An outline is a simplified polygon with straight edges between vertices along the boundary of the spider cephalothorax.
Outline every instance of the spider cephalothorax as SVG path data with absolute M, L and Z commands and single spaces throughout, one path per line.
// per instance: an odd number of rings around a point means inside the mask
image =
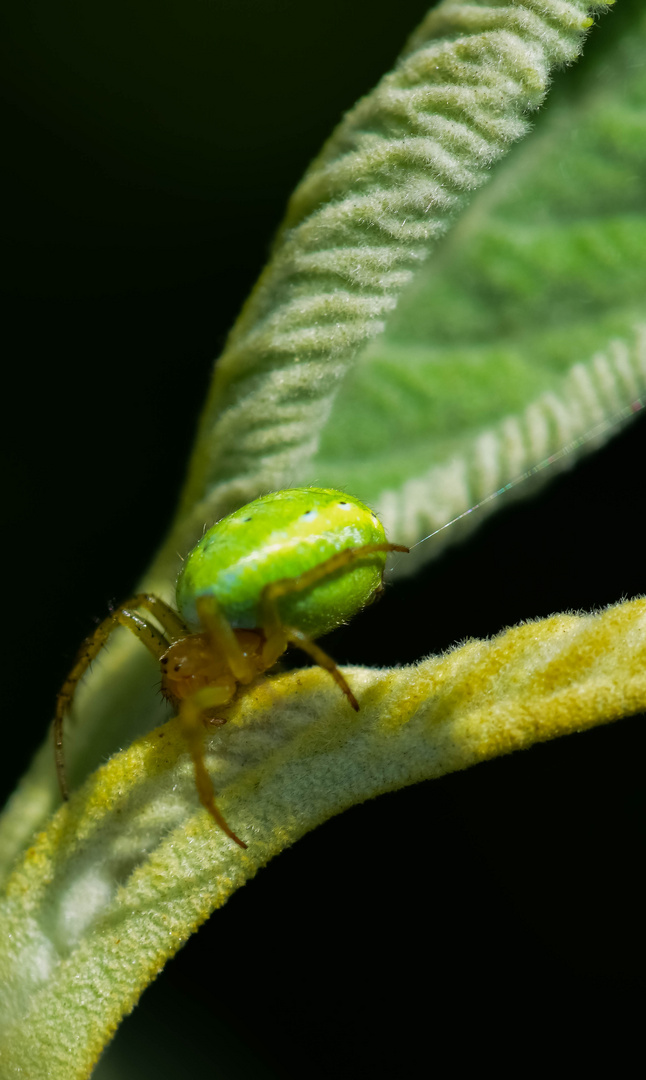
M 173 643 L 159 660 L 162 674 L 161 691 L 164 697 L 177 708 L 183 700 L 207 686 L 220 686 L 231 689 L 231 698 L 235 695 L 238 683 L 225 656 L 213 648 L 207 633 L 197 632 L 186 636 Z M 261 655 L 265 639 L 261 631 L 235 630 L 234 634 L 243 655 L 260 675 L 266 668 Z

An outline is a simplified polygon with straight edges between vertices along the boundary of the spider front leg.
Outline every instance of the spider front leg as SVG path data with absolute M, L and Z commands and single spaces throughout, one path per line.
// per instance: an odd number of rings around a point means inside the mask
M 212 783 L 204 761 L 204 718 L 207 711 L 219 705 L 228 704 L 235 694 L 236 686 L 235 681 L 231 680 L 218 686 L 209 686 L 197 691 L 181 703 L 179 714 L 179 722 L 193 761 L 196 785 L 200 801 L 221 829 L 244 850 L 248 845 L 240 839 L 229 826 L 216 805 Z
M 229 827 L 216 805 L 213 788 L 204 760 L 204 724 L 226 722 L 210 714 L 219 706 L 228 704 L 234 699 L 239 683 L 248 684 L 259 675 L 259 661 L 263 635 L 256 631 L 234 630 L 212 594 L 197 597 L 196 609 L 203 630 L 188 635 L 170 646 L 161 659 L 162 677 L 162 693 L 178 707 L 178 720 L 194 764 L 196 786 L 200 800 L 220 828 L 241 847 L 247 847 Z
M 199 619 L 207 634 L 214 657 L 221 657 L 237 681 L 248 685 L 258 674 L 258 668 L 244 652 L 230 623 L 220 608 L 214 595 L 210 594 L 197 598 L 196 607 Z
M 308 654 L 315 663 L 329 672 L 345 695 L 354 710 L 359 712 L 359 704 L 348 683 L 332 658 L 301 630 L 283 625 L 278 610 L 278 601 L 290 593 L 302 591 L 310 587 L 320 580 L 338 571 L 352 561 L 378 552 L 409 551 L 405 546 L 383 542 L 348 548 L 335 554 L 320 564 L 296 577 L 283 579 L 269 584 L 264 588 L 261 600 L 262 626 L 266 639 L 262 655 L 267 668 L 275 662 L 289 644 L 295 645 Z
M 53 729 L 55 761 L 59 785 L 63 800 L 67 800 L 69 796 L 66 779 L 63 745 L 63 720 L 72 704 L 77 685 L 114 630 L 121 624 L 132 632 L 158 660 L 167 649 L 170 643 L 189 633 L 179 616 L 161 599 L 151 594 L 136 594 L 118 607 L 83 641 L 74 664 L 57 697 Z M 137 613 L 136 609 L 142 609 L 151 613 L 163 628 L 163 634 L 147 620 Z

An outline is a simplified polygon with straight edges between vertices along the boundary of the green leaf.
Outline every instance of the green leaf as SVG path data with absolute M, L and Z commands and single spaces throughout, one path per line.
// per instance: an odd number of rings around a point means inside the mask
M 599 436 L 574 447 L 578 453 L 597 447 L 608 436 L 604 423 L 642 395 L 646 384 L 646 323 L 642 298 L 646 271 L 646 78 L 641 60 L 646 34 L 646 18 L 641 13 L 629 33 L 606 52 L 603 80 L 594 64 L 560 78 L 530 138 L 514 151 L 437 247 L 402 298 L 382 335 L 369 345 L 345 383 L 309 473 L 345 487 L 379 509 L 389 535 L 411 545 L 599 425 Z M 472 517 L 421 548 L 398 568 L 406 574 L 475 525 Z M 533 485 L 524 483 L 517 494 L 529 495 Z M 491 513 L 503 504 L 494 501 L 488 508 Z M 572 456 L 561 463 L 571 468 Z

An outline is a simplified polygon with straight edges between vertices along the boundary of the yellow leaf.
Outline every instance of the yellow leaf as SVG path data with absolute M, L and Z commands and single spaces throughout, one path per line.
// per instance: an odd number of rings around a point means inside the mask
M 347 671 L 362 707 L 355 717 L 325 672 L 309 669 L 267 680 L 243 695 L 231 710 L 228 724 L 211 737 L 208 760 L 223 812 L 250 847 L 244 852 L 217 830 L 197 801 L 190 762 L 174 721 L 155 730 L 95 772 L 32 845 L 10 879 L 1 914 L 0 979 L 3 989 L 2 1076 L 68 1080 L 87 1076 L 104 1045 L 150 981 L 199 924 L 274 855 L 320 823 L 349 806 L 389 790 L 466 767 L 485 759 L 646 710 L 646 599 L 636 599 L 592 615 L 562 615 L 523 624 L 488 641 L 474 641 L 413 667 L 381 671 L 359 668 Z

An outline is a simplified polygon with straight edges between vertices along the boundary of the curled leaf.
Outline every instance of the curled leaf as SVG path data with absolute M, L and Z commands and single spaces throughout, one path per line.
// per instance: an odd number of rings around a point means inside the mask
M 492 168 L 529 129 L 529 115 L 543 103 L 554 67 L 574 60 L 581 50 L 591 11 L 606 6 L 579 0 L 530 1 L 504 5 L 443 0 L 421 23 L 392 71 L 346 115 L 293 193 L 270 259 L 234 327 L 216 368 L 175 526 L 153 573 L 165 569 L 171 552 L 192 547 L 204 524 L 269 490 L 282 488 L 305 476 L 343 380 L 363 348 L 383 331 L 402 294 L 471 195 L 490 178 Z

